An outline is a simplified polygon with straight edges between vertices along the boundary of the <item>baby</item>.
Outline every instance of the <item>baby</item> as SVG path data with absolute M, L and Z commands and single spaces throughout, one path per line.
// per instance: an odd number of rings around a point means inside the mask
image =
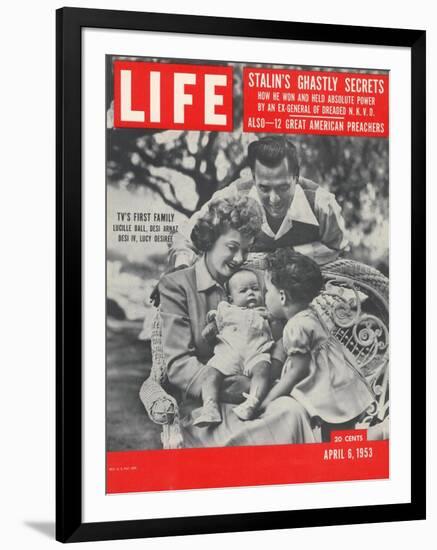
M 280 379 L 272 388 L 260 406 L 261 410 L 265 409 L 269 403 L 280 396 L 290 395 L 303 405 L 311 417 L 319 419 L 329 424 L 339 424 L 349 422 L 363 413 L 374 402 L 374 395 L 355 363 L 353 358 L 331 333 L 333 328 L 332 321 L 322 318 L 311 302 L 319 293 L 324 285 L 319 266 L 311 259 L 288 249 L 280 249 L 269 256 L 269 267 L 266 277 L 266 306 L 273 317 L 287 320 L 283 335 L 283 343 L 287 356 Z
M 209 312 L 208 320 L 215 316 L 218 333 L 217 338 L 218 342 L 214 349 L 214 356 L 209 360 L 207 377 L 202 387 L 203 407 L 198 410 L 193 425 L 204 426 L 220 423 L 222 419 L 219 406 L 219 393 L 224 377 L 237 374 L 244 374 L 251 378 L 249 394 L 242 394 L 247 399 L 233 409 L 236 415 L 242 420 L 249 420 L 256 415 L 259 404 L 266 395 L 270 386 L 270 356 L 268 352 L 274 343 L 269 325 L 267 311 L 263 305 L 263 298 L 257 275 L 249 269 L 241 269 L 231 276 L 228 282 L 229 303 L 224 301 L 219 303 L 216 312 Z

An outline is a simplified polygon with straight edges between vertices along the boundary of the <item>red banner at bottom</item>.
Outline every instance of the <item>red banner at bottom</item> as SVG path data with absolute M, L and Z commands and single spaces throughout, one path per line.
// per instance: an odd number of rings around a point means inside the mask
M 321 482 L 381 479 L 389 478 L 389 441 L 367 441 L 364 436 L 360 442 L 353 437 L 344 436 L 333 438 L 331 443 L 323 443 L 265 446 L 212 448 L 111 452 L 107 452 L 107 493 L 121 493 L 192 489 Z

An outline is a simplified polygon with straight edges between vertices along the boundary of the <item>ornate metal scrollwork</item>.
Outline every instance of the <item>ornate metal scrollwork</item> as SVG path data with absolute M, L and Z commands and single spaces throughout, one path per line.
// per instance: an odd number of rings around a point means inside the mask
M 362 303 L 368 299 L 367 295 L 359 291 L 353 282 L 340 278 L 333 278 L 326 282 L 324 291 L 315 299 L 314 304 L 320 315 L 326 321 L 330 331 L 345 347 L 353 356 L 360 369 L 364 369 L 363 374 L 368 374 L 365 368 L 388 349 L 388 331 L 383 321 L 374 315 L 363 312 Z
M 364 314 L 353 327 L 352 330 L 355 342 L 363 349 L 366 349 L 365 359 L 360 360 L 360 354 L 358 354 L 357 361 L 360 367 L 363 367 L 369 364 L 374 360 L 376 356 L 388 348 L 388 332 L 383 322 L 378 318 L 373 315 Z
M 332 318 L 335 324 L 339 327 L 346 328 L 353 327 L 357 322 L 361 314 L 361 303 L 358 291 L 352 283 L 347 284 L 337 279 L 328 281 L 325 286 L 325 290 L 322 294 L 326 299 L 330 300 Z
M 375 420 L 380 421 L 384 419 L 389 406 L 388 395 L 388 357 L 389 335 L 388 330 L 384 322 L 374 314 L 363 310 L 370 309 L 364 305 L 368 299 L 371 303 L 372 296 L 363 291 L 352 281 L 342 277 L 333 277 L 326 282 L 324 291 L 314 300 L 313 304 L 319 316 L 329 330 L 353 357 L 358 368 L 375 394 L 376 401 L 366 412 L 363 424 L 370 425 Z

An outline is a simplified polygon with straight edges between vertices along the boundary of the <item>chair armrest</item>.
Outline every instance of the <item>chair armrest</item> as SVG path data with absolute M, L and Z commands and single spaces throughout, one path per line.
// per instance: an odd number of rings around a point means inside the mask
M 166 425 L 172 424 L 174 420 L 178 417 L 178 406 L 176 400 L 165 391 L 155 380 L 149 378 L 142 384 L 139 395 L 149 417 L 155 424 Z

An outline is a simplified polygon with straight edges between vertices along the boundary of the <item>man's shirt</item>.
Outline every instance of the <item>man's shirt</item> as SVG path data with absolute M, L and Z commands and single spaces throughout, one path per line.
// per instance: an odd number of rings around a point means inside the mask
M 206 213 L 210 201 L 242 194 L 250 196 L 260 204 L 263 216 L 261 232 L 256 238 L 251 251 L 256 252 L 266 252 L 289 246 L 295 250 L 312 258 L 321 265 L 337 259 L 339 253 L 347 248 L 348 242 L 345 236 L 345 228 L 341 210 L 333 194 L 322 188 L 310 180 L 300 177 L 295 189 L 295 193 L 289 208 L 277 232 L 273 232 L 267 221 L 266 215 L 253 180 L 243 179 L 237 180 L 228 186 L 216 192 L 208 202 L 186 222 L 181 225 L 179 231 L 174 236 L 169 258 L 170 264 L 176 267 L 180 265 L 191 265 L 195 260 L 198 253 L 191 241 L 191 232 L 198 219 Z

